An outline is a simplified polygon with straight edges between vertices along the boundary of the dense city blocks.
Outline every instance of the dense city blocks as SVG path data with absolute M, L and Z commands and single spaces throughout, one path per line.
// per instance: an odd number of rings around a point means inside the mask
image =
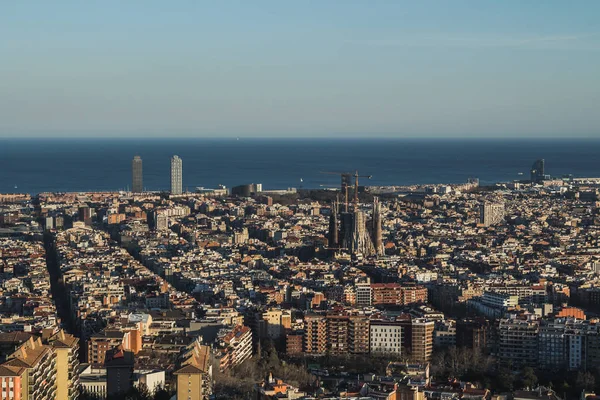
M 383 187 L 356 186 L 351 175 L 338 190 L 263 190 L 259 183 L 190 193 L 181 190 L 181 159 L 172 157 L 172 192 L 144 192 L 140 158 L 132 163 L 133 185 L 140 192 L 48 193 L 0 196 L 2 303 L 0 326 L 1 375 L 8 398 L 40 400 L 53 399 L 132 398 L 217 399 L 315 399 L 362 398 L 367 399 L 510 398 L 567 397 L 594 388 L 600 362 L 600 256 L 598 252 L 599 198 L 596 180 L 553 179 L 532 174 L 532 180 L 480 188 L 476 179 L 460 184 Z

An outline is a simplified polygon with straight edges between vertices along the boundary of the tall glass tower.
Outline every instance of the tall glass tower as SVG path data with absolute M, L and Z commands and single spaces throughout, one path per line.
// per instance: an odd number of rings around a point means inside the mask
M 132 192 L 139 193 L 143 192 L 143 171 L 142 160 L 140 156 L 134 156 L 132 163 Z
M 542 182 L 545 178 L 545 160 L 543 159 L 539 159 L 534 162 L 530 171 L 531 178 L 531 182 L 533 183 L 537 183 Z
M 171 195 L 182 195 L 182 160 L 175 154 L 171 159 Z

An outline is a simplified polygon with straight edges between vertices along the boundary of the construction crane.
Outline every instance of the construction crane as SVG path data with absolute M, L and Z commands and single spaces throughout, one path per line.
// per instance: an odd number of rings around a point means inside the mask
M 353 203 L 356 208 L 358 201 L 358 178 L 364 178 L 371 179 L 373 175 L 359 175 L 357 170 L 353 173 L 347 172 L 341 172 L 321 171 L 322 174 L 326 174 L 337 175 L 341 176 L 341 189 L 344 193 L 345 208 L 345 212 L 348 212 L 349 206 L 349 196 L 348 189 L 350 185 L 352 176 L 354 176 L 355 180 L 354 187 L 354 198 Z

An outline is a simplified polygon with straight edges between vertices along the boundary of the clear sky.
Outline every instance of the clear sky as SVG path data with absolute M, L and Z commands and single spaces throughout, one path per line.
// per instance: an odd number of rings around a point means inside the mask
M 284 137 L 299 136 L 479 137 L 506 136 L 600 137 L 600 0 L 527 0 L 409 0 L 246 0 L 182 1 L 120 0 L 84 1 L 0 1 L 0 136 L 270 136 Z

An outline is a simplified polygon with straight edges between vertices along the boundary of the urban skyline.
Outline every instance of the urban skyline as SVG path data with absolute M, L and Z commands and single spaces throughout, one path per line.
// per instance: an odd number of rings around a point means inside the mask
M 553 165 L 540 158 L 532 163 L 531 176 L 482 188 L 475 177 L 461 184 L 369 186 L 372 176 L 359 172 L 321 172 L 336 176 L 337 187 L 324 189 L 267 189 L 259 182 L 180 193 L 143 191 L 16 194 L 0 194 L 0 261 L 4 278 L 0 298 L 10 309 L 0 308 L 0 377 L 20 400 L 87 400 L 96 396 L 108 399 L 142 399 L 142 382 L 160 399 L 244 399 L 275 400 L 279 393 L 293 394 L 297 400 L 309 400 L 326 389 L 328 400 L 343 398 L 434 400 L 443 397 L 473 396 L 485 400 L 504 392 L 516 396 L 545 396 L 555 400 L 594 399 L 600 358 L 600 266 L 595 235 L 600 205 L 600 178 L 552 177 Z M 174 183 L 180 183 L 181 158 L 171 156 Z M 133 156 L 131 174 L 142 180 L 142 158 Z
M 442 0 L 195 1 L 79 2 L 56 0 L 52 2 L 5 2 L 0 9 L 0 130 L 0 400 L 600 400 L 600 60 L 600 1 Z

